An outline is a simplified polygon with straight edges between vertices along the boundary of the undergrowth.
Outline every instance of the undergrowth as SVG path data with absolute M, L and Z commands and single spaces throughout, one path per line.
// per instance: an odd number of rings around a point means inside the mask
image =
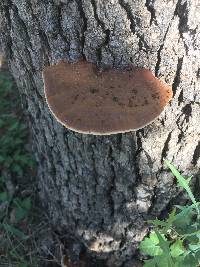
M 152 232 L 151 230 L 149 237 L 146 237 L 140 244 L 140 250 L 145 254 L 152 257 L 144 262 L 144 267 L 196 267 L 200 266 L 200 202 L 197 202 L 189 186 L 192 176 L 186 179 L 180 174 L 172 164 L 167 161 L 166 160 L 166 164 L 177 179 L 178 186 L 184 189 L 187 193 L 192 203 L 191 205 L 179 206 L 175 206 L 169 215 L 167 220 L 159 220 L 159 219 L 147 221 L 153 226 Z
M 35 161 L 34 161 L 30 151 L 29 152 L 26 145 L 28 142 L 28 133 L 27 128 L 22 119 L 22 115 L 20 111 L 20 104 L 16 87 L 13 82 L 12 78 L 8 72 L 0 72 L 0 97 L 1 101 L 0 108 L 0 263 L 6 266 L 15 266 L 20 267 L 37 266 L 37 258 L 36 260 L 29 249 L 34 247 L 31 245 L 33 234 L 30 226 L 34 217 L 32 202 L 32 191 L 27 189 L 27 182 L 31 180 L 26 177 L 34 174 Z

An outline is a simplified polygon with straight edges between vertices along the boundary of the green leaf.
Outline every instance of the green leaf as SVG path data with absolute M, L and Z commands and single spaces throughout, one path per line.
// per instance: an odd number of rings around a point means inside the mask
M 14 198 L 13 203 L 18 207 L 20 207 L 27 210 L 27 211 L 31 209 L 31 198 L 29 197 L 22 199 L 18 198 L 20 197 L 15 197 L 17 198 Z
M 183 267 L 183 263 L 185 256 L 185 254 L 182 255 L 175 258 L 173 258 L 174 266 L 172 267 Z
M 171 227 L 172 227 L 172 223 L 176 220 L 176 209 L 174 208 L 171 213 L 170 213 L 168 218 L 166 222 L 166 224 L 162 230 L 162 233 L 165 234 L 166 234 Z
M 19 164 L 13 163 L 11 166 L 11 168 L 12 172 L 13 172 L 19 175 L 19 176 L 23 176 L 23 169 Z
M 195 244 L 195 245 L 199 243 L 200 242 L 198 237 L 198 233 L 197 235 L 190 236 L 185 239 L 186 240 L 188 240 L 188 244 Z
M 9 200 L 9 196 L 7 192 L 1 192 L 0 195 L 0 202 L 10 201 Z
M 6 157 L 4 155 L 0 155 L 0 163 L 3 163 L 5 161 Z
M 0 128 L 2 128 L 5 124 L 4 120 L 0 118 Z
M 159 244 L 159 240 L 156 234 L 156 233 L 152 232 L 154 233 L 151 233 L 149 237 L 147 237 L 142 241 L 141 242 L 139 248 L 147 255 L 153 256 L 160 255 L 162 254 L 162 250 L 158 244 Z
M 184 188 L 187 192 L 191 200 L 195 206 L 196 209 L 198 214 L 199 214 L 199 212 L 198 205 L 190 188 L 188 184 L 188 182 L 178 171 L 170 162 L 166 160 L 165 162 L 168 167 L 169 167 L 171 171 L 177 179 L 180 187 Z M 192 178 L 189 178 L 189 182 L 191 179 Z
M 1 184 L 5 183 L 6 179 L 4 176 L 0 176 L 0 183 L 3 183 Z
M 15 217 L 17 221 L 18 222 L 22 220 L 26 217 L 27 217 L 27 210 L 24 209 L 19 207 L 20 208 L 16 208 L 15 213 Z
M 28 267 L 28 263 L 27 262 L 23 262 L 19 264 L 18 267 Z
M 196 251 L 195 257 L 197 260 L 197 262 L 198 260 L 200 264 L 200 249 L 197 253 Z
M 21 202 L 21 206 L 28 211 L 29 209 L 30 211 L 32 204 L 31 203 L 31 199 L 32 198 L 28 197 L 26 198 Z
M 187 237 L 200 234 L 200 230 L 190 233 L 186 234 L 183 234 L 184 237 Z
M 156 263 L 155 259 L 151 259 L 149 260 L 145 260 L 144 262 L 144 266 L 142 267 L 156 267 Z
M 192 175 L 186 180 L 189 185 L 190 182 L 193 177 L 193 175 Z
M 156 234 L 159 241 L 159 244 L 161 248 L 162 249 L 164 254 L 169 254 L 170 251 L 169 246 L 170 242 L 169 242 L 163 238 L 163 236 L 157 231 L 155 231 L 155 235 Z
M 172 224 L 172 223 L 176 218 L 176 209 L 175 207 L 169 215 L 169 218 L 167 220 L 167 224 L 173 225 Z
M 169 266 L 168 257 L 164 254 L 160 256 L 156 256 L 155 259 L 156 263 L 156 267 L 158 266 L 159 267 L 172 267 L 170 264 Z
M 189 245 L 189 249 L 192 251 L 196 251 L 200 250 L 200 242 L 199 244 L 193 245 L 194 244 Z
M 191 224 L 192 218 L 194 214 L 194 210 L 195 206 L 194 204 L 190 206 L 183 206 L 181 209 L 180 206 L 178 206 L 179 210 L 180 208 L 181 210 L 182 211 L 176 214 L 176 220 L 172 223 L 178 226 L 183 225 L 185 225 L 186 226 Z
M 198 267 L 198 260 L 191 254 L 188 255 L 184 258 L 182 267 Z
M 19 121 L 16 121 L 16 122 L 12 124 L 9 128 L 9 132 L 10 131 L 16 130 L 19 126 Z
M 2 224 L 2 225 L 6 231 L 22 239 L 26 239 L 29 237 L 25 235 L 22 231 L 15 227 L 11 225 L 7 224 Z
M 182 240 L 178 240 L 170 246 L 171 256 L 173 257 L 177 257 L 181 255 L 182 253 L 183 255 L 185 251 L 183 246 L 183 242 Z
M 166 227 L 168 225 L 167 222 L 162 221 L 158 219 L 154 219 L 156 220 L 148 220 L 147 222 L 150 224 L 152 224 L 156 226 Z
M 28 212 L 31 208 L 31 199 L 32 198 L 28 197 L 24 199 L 23 200 L 17 197 L 13 200 L 13 204 L 16 206 L 15 213 L 15 217 L 17 221 L 18 222 L 25 218 L 26 216 L 27 218 Z
M 157 231 L 155 231 L 156 234 L 159 240 L 159 244 L 162 250 L 163 250 L 163 254 L 166 259 L 167 257 L 168 266 L 166 267 L 173 267 L 173 261 L 170 254 L 170 250 L 169 246 L 170 242 L 164 239 L 162 235 Z M 165 265 L 161 266 L 164 267 L 164 266 Z

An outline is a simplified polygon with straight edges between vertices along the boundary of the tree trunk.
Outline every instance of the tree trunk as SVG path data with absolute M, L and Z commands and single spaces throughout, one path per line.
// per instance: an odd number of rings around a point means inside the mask
M 58 231 L 72 235 L 84 243 L 88 250 L 98 257 L 106 259 L 109 266 L 121 266 L 134 257 L 138 242 L 143 238 L 147 231 L 145 221 L 147 217 L 159 215 L 177 193 L 175 187 L 175 180 L 163 164 L 165 158 L 174 163 L 185 175 L 197 174 L 200 166 L 200 27 L 199 15 L 200 9 L 199 0 L 102 0 L 0 0 L 0 48 L 7 56 L 10 68 L 18 84 L 23 104 L 31 126 L 34 149 L 38 163 L 39 193 L 44 206 L 47 210 L 52 223 Z M 134 132 L 109 136 L 95 136 L 79 134 L 66 129 L 56 121 L 50 112 L 44 98 L 43 84 L 41 72 L 44 67 L 56 63 L 60 60 L 76 61 L 82 58 L 104 67 L 122 68 L 130 64 L 151 69 L 156 76 L 173 85 L 174 98 L 159 118 L 150 125 L 141 130 Z

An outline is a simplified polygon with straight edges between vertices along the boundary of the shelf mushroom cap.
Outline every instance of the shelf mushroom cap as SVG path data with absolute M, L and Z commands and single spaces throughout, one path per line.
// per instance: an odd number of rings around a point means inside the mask
M 105 135 L 128 132 L 140 129 L 149 124 L 158 117 L 172 97 L 172 88 L 158 79 L 148 69 L 130 68 L 123 70 L 110 69 L 102 71 L 98 70 L 94 64 L 85 61 L 81 61 L 77 63 L 67 63 L 62 61 L 55 65 L 47 67 L 43 70 L 43 75 L 45 90 L 45 96 L 50 109 L 58 121 L 64 125 L 65 127 L 80 133 L 99 135 Z

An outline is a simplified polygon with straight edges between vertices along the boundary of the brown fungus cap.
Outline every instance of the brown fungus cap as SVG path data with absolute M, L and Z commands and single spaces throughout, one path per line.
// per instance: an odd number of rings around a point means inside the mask
M 59 122 L 69 129 L 82 133 L 100 135 L 107 135 L 117 133 L 122 133 L 142 128 L 157 118 L 163 110 L 172 97 L 172 88 L 159 80 L 147 69 L 143 69 L 131 68 L 124 70 L 109 69 L 104 71 L 99 71 L 94 64 L 83 61 L 76 63 L 66 63 L 62 61 L 56 65 L 45 68 L 43 72 L 46 99 L 51 110 Z

